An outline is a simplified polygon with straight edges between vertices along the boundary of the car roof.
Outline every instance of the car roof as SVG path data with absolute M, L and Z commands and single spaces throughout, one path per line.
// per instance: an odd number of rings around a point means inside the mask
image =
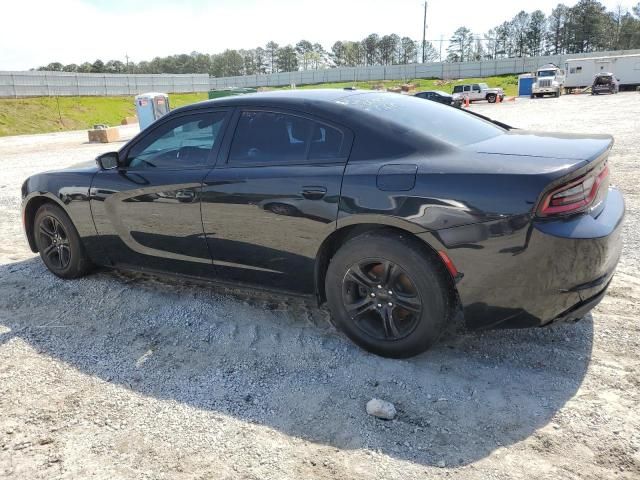
M 298 105 L 300 106 L 310 103 L 308 102 L 333 103 L 342 98 L 364 93 L 369 92 L 360 90 L 328 89 L 300 89 L 298 90 L 285 90 L 271 91 L 229 96 L 195 103 L 180 108 L 181 111 L 206 107 L 219 106 L 252 105 L 258 106 L 263 105 L 271 105 L 276 104 L 294 106 Z

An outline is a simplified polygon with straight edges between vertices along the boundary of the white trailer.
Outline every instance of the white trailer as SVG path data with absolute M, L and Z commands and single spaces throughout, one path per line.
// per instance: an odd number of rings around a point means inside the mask
M 566 77 L 564 87 L 569 91 L 575 88 L 582 88 L 592 85 L 595 75 L 599 73 L 610 72 L 614 74 L 619 80 L 620 86 L 635 86 L 640 85 L 640 54 L 631 54 L 629 55 L 610 56 L 568 59 L 565 65 Z

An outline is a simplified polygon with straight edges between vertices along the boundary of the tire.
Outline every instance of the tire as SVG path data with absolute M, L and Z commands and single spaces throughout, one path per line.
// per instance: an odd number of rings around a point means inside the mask
M 530 99 L 534 99 L 535 97 L 533 93 L 531 94 L 530 95 Z
M 44 263 L 51 272 L 60 278 L 69 279 L 81 277 L 87 274 L 92 268 L 92 264 L 86 253 L 76 229 L 68 215 L 58 206 L 51 204 L 45 204 L 39 208 L 35 215 L 33 229 L 36 246 Z
M 489 103 L 495 103 L 497 98 L 497 95 L 493 94 L 488 94 L 486 98 Z
M 560 96 L 560 91 L 556 91 L 558 92 L 555 92 L 554 96 L 556 97 L 554 98 L 559 98 Z
M 448 273 L 439 261 L 431 258 L 424 252 L 417 240 L 394 232 L 373 232 L 360 235 L 350 240 L 341 247 L 330 261 L 325 280 L 325 289 L 329 308 L 335 325 L 355 343 L 367 351 L 384 357 L 403 358 L 413 356 L 426 350 L 438 340 L 451 315 L 451 292 L 447 278 Z

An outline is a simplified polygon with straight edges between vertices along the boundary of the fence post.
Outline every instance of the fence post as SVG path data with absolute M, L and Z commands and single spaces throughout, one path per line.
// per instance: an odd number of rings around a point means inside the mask
M 13 73 L 12 72 L 10 76 L 11 80 L 11 83 L 13 87 L 14 97 L 17 98 L 18 98 L 16 85 L 15 78 Z

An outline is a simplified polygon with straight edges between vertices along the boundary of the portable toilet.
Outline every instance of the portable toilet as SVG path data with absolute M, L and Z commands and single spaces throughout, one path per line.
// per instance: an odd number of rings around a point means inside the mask
M 138 94 L 135 98 L 135 103 L 138 120 L 141 130 L 146 128 L 158 119 L 166 114 L 170 112 L 169 99 L 168 94 L 153 92 Z
M 519 75 L 518 80 L 518 96 L 525 96 L 529 97 L 532 92 L 533 84 L 535 81 L 535 75 L 528 73 L 530 74 L 525 74 Z

